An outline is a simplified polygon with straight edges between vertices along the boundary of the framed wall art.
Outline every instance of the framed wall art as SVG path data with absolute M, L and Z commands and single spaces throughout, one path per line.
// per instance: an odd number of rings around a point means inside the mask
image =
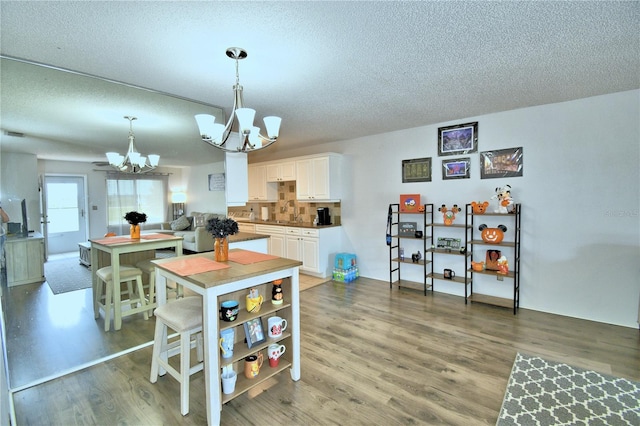
M 443 180 L 456 179 L 463 179 L 470 178 L 470 158 L 457 158 L 459 159 L 442 160 L 442 176 Z
M 467 154 L 477 152 L 478 146 L 478 122 L 473 122 L 462 124 L 438 128 L 438 155 L 442 156 Z
M 405 160 L 402 161 L 402 183 L 415 182 L 430 182 L 432 169 L 431 158 L 424 158 Z
M 244 323 L 244 329 L 248 348 L 250 348 L 266 341 L 266 334 L 265 334 L 262 321 L 260 317 L 249 320 Z
M 513 148 L 498 150 L 482 152 L 480 154 L 481 179 L 513 177 L 518 177 L 523 175 L 523 150 L 521 146 L 517 148 Z

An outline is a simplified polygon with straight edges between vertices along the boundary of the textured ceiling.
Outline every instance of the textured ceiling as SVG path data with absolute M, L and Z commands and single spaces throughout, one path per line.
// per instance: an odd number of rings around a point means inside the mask
M 235 78 L 235 64 L 223 54 L 228 46 L 241 46 L 250 54 L 240 65 L 240 81 L 245 91 L 245 104 L 257 110 L 257 124 L 263 115 L 280 115 L 283 119 L 280 142 L 266 150 L 276 154 L 288 148 L 356 138 L 389 131 L 451 121 L 484 114 L 640 88 L 640 3 L 636 1 L 619 2 L 260 2 L 144 2 L 32 2 L 3 0 L 0 4 L 0 46 L 2 55 L 26 59 L 111 79 L 223 107 L 228 115 Z M 4 95 L 14 75 L 2 72 L 2 129 L 30 134 L 50 120 L 47 128 L 60 127 L 52 139 L 66 141 L 65 153 L 79 154 L 79 158 L 102 160 L 105 143 L 124 152 L 128 125 L 122 115 L 152 116 L 133 103 L 126 110 L 103 112 L 100 118 L 92 108 L 72 108 L 73 123 L 92 122 L 92 126 L 59 124 L 46 114 L 29 117 L 30 103 L 56 102 L 50 108 L 64 111 L 75 101 L 56 91 L 19 101 Z M 147 133 L 142 118 L 134 126 L 138 142 L 153 140 L 142 152 L 159 151 L 166 166 L 209 163 L 212 149 L 198 141 L 195 123 L 189 116 L 181 126 L 180 149 L 176 149 L 176 137 L 166 138 Z M 1 142 L 4 150 L 26 150 L 36 142 L 26 137 L 18 143 L 3 133 Z M 150 119 L 157 134 L 172 134 L 175 130 L 163 129 L 165 120 Z M 106 100 L 85 100 L 89 106 Z M 95 145 L 83 154 L 83 146 Z M 183 147 L 198 145 L 190 152 Z

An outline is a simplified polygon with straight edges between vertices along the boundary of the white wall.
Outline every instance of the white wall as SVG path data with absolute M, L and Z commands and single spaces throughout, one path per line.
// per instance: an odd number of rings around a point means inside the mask
M 521 307 L 569 316 L 637 328 L 640 272 L 640 90 L 620 93 L 475 117 L 469 117 L 451 122 L 323 145 L 310 150 L 288 151 L 286 157 L 322 152 L 340 152 L 346 156 L 349 195 L 342 200 L 342 221 L 344 233 L 344 250 L 357 254 L 361 276 L 388 281 L 388 250 L 384 239 L 388 204 L 398 202 L 400 193 L 420 193 L 429 203 L 462 205 L 472 201 L 489 200 L 495 187 L 510 183 L 515 201 L 522 204 Z M 472 162 L 471 179 L 442 181 L 441 159 L 437 154 L 437 127 L 479 121 L 479 151 L 516 147 L 524 147 L 524 177 L 480 180 L 479 153 L 469 155 Z M 423 157 L 433 157 L 433 181 L 425 183 L 401 183 L 401 160 Z M 436 291 L 443 291 L 447 286 L 436 282 Z
M 208 178 L 208 174 L 224 173 L 224 162 L 217 162 L 207 165 L 190 167 L 185 173 L 188 190 L 188 196 L 186 206 L 186 210 L 189 215 L 192 212 L 202 212 L 223 214 L 226 215 L 226 211 L 225 191 L 209 191 Z

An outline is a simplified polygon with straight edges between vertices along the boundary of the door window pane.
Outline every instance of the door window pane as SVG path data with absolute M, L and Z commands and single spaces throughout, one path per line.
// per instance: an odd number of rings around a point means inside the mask
M 74 232 L 78 231 L 80 226 L 79 221 L 78 188 L 76 183 L 47 183 L 47 210 L 49 223 L 48 228 L 48 233 Z

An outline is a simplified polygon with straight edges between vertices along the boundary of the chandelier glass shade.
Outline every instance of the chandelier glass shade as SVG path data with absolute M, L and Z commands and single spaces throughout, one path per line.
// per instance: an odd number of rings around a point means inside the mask
M 155 154 L 151 154 L 146 157 L 141 155 L 135 148 L 135 138 L 132 127 L 132 122 L 138 118 L 130 116 L 124 116 L 125 119 L 129 120 L 130 128 L 128 139 L 129 142 L 128 149 L 125 155 L 122 155 L 116 152 L 107 152 L 106 155 L 110 165 L 122 173 L 131 173 L 129 174 L 145 173 L 154 170 L 158 165 L 161 156 Z
M 247 53 L 243 48 L 231 47 L 226 50 L 226 55 L 236 61 L 236 83 L 233 87 L 234 97 L 233 110 L 226 124 L 216 123 L 214 116 L 206 114 L 197 114 L 195 118 L 203 141 L 215 147 L 228 152 L 250 152 L 265 148 L 276 142 L 279 133 L 281 118 L 273 116 L 264 117 L 266 135 L 262 134 L 259 127 L 253 125 L 256 110 L 249 108 L 245 108 L 243 104 L 243 88 L 239 83 L 238 61 L 247 57 Z M 232 131 L 233 125 L 237 120 L 237 133 Z

